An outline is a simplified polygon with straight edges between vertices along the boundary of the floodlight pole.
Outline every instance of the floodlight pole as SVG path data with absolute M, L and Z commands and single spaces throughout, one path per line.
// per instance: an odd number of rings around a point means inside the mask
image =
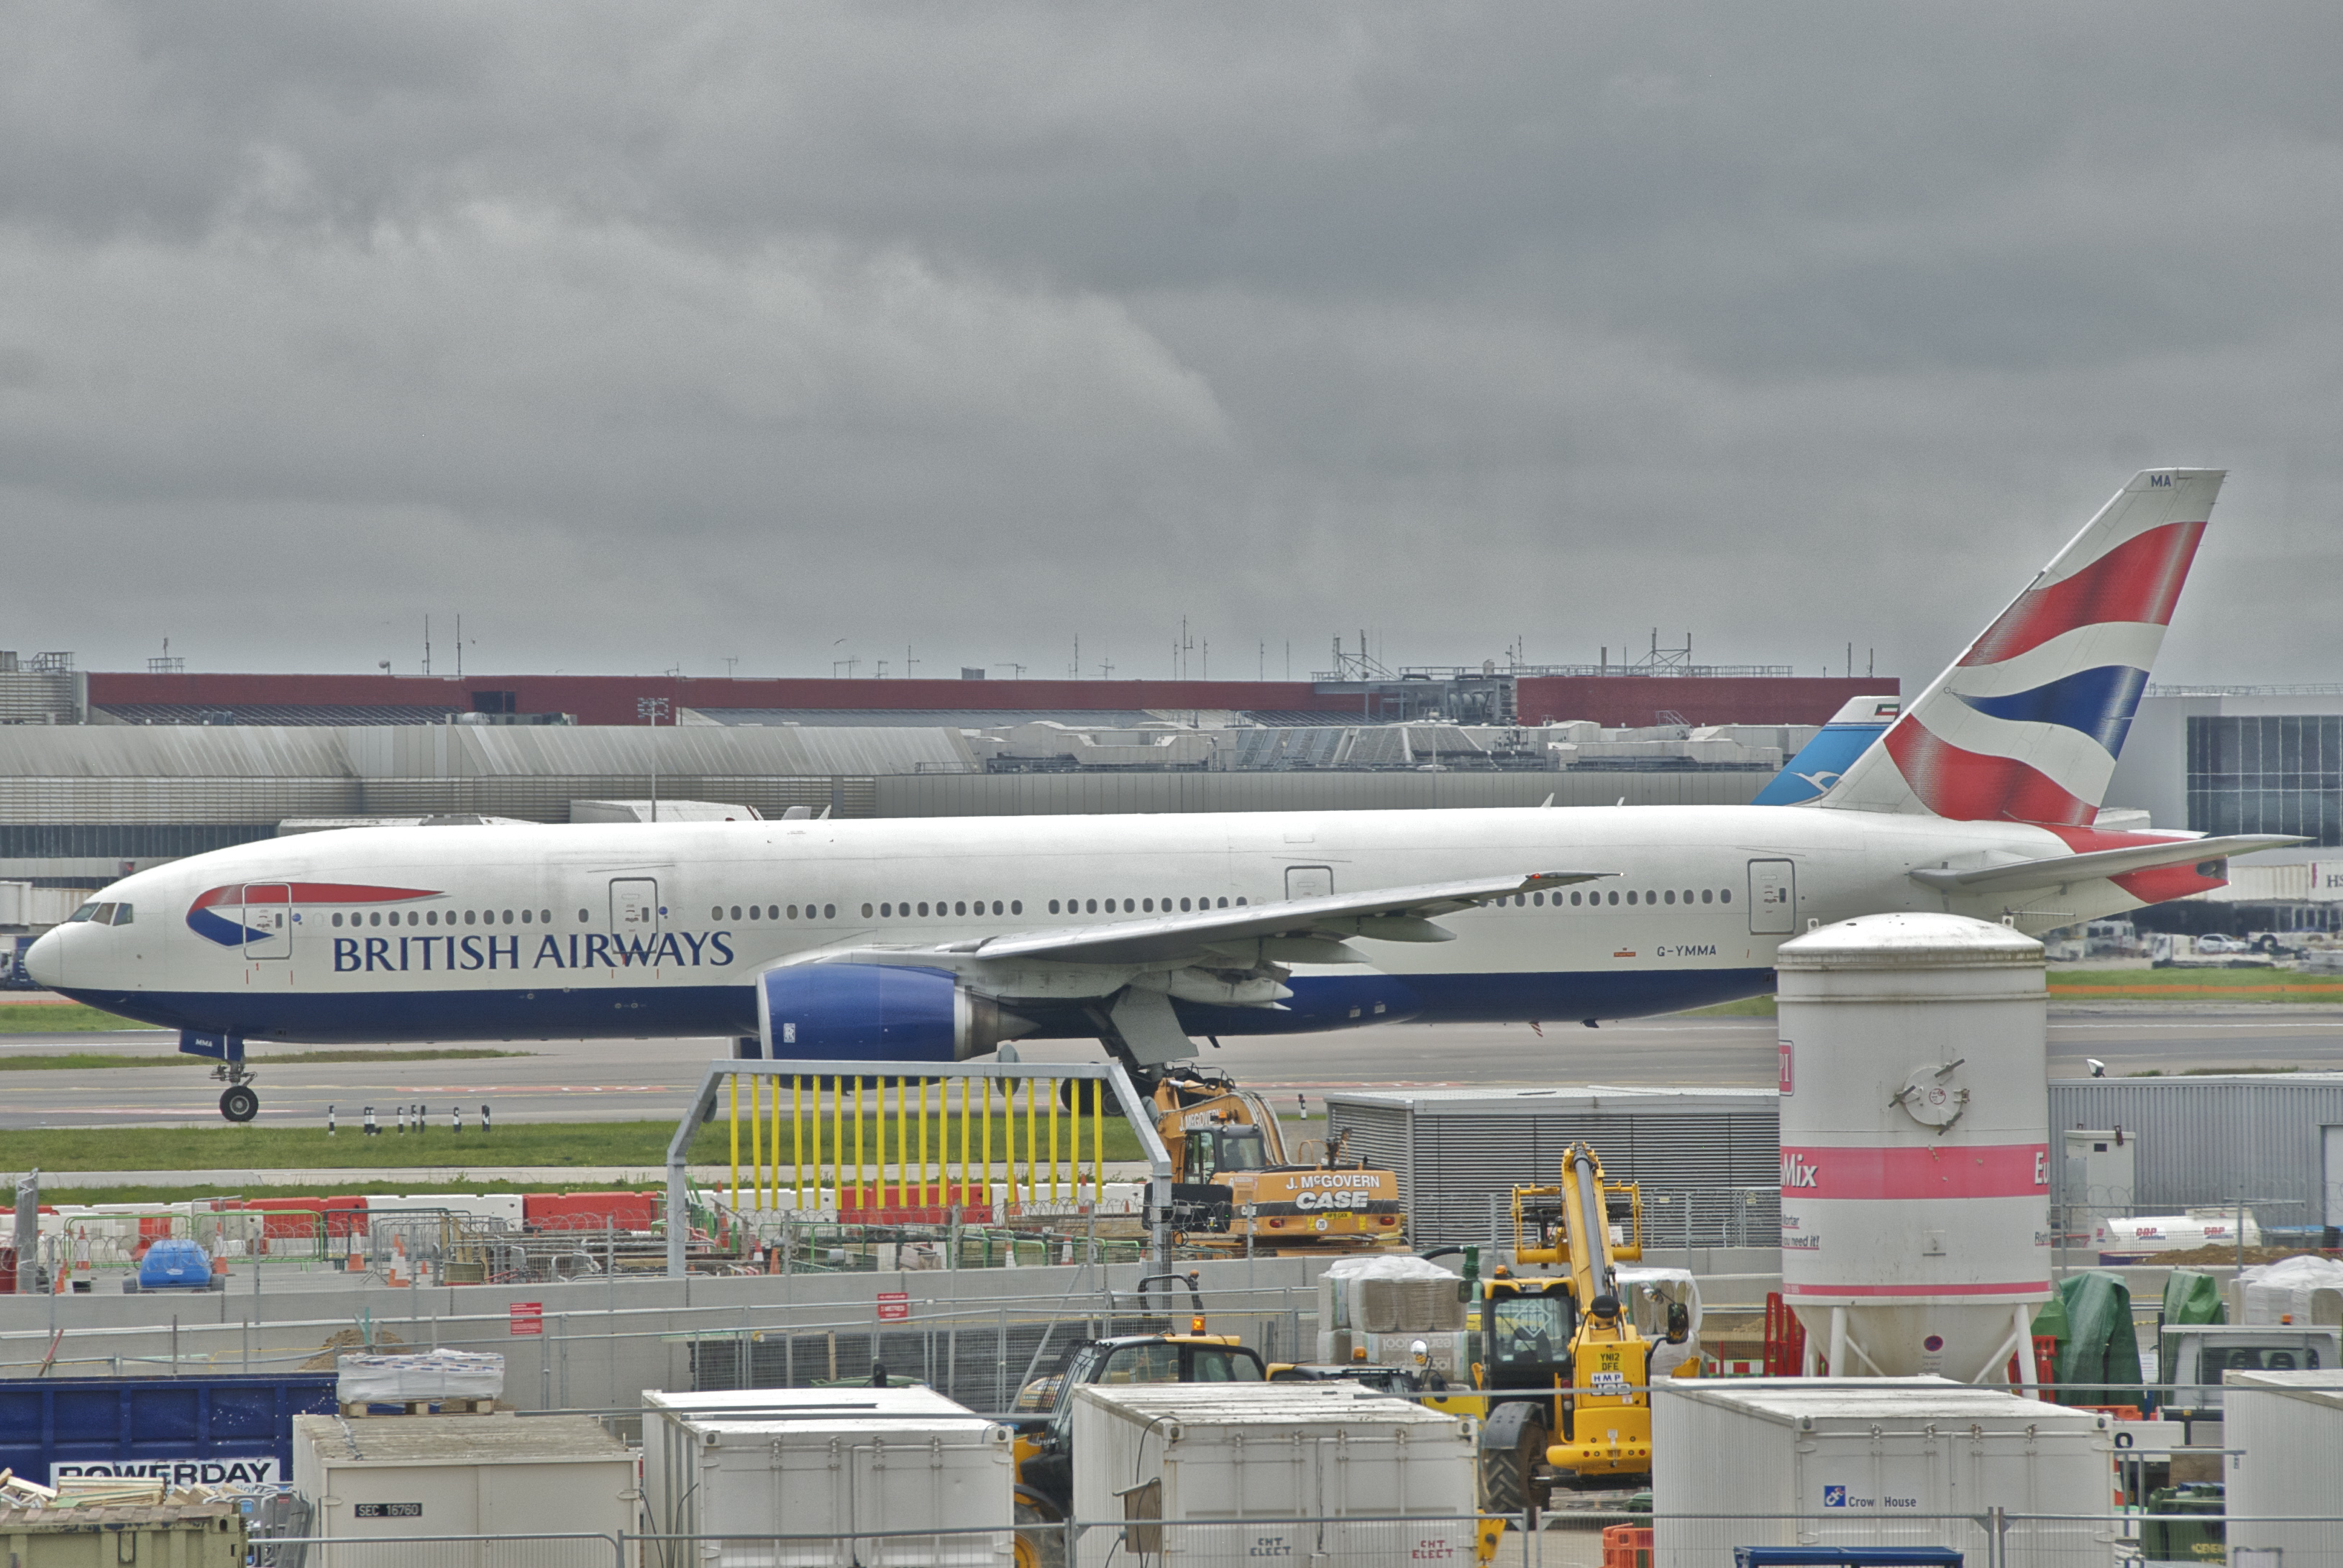
M 667 1277 L 679 1279 L 687 1273 L 689 1222 L 689 1148 L 699 1129 L 714 1118 L 723 1081 L 735 1076 L 851 1079 L 879 1076 L 949 1081 L 1051 1079 L 1104 1082 L 1111 1088 L 1148 1161 L 1151 1261 L 1163 1268 L 1171 1265 L 1172 1171 L 1169 1152 L 1156 1131 L 1151 1103 L 1139 1094 L 1122 1066 L 1116 1062 L 1009 1062 L 952 1063 L 872 1060 L 727 1059 L 708 1062 L 697 1091 L 678 1124 L 667 1152 Z

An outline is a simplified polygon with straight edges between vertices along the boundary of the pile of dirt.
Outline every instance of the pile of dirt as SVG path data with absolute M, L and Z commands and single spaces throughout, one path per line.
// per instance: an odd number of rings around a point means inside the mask
M 377 1330 L 370 1347 L 366 1334 L 354 1328 L 338 1331 L 325 1342 L 318 1354 L 302 1363 L 297 1370 L 304 1372 L 332 1372 L 337 1370 L 337 1359 L 340 1354 L 401 1345 L 405 1342 L 388 1330 Z
M 2190 1267 L 2236 1265 L 2239 1259 L 2238 1250 L 2233 1245 L 2216 1244 L 2180 1251 L 2157 1252 L 2151 1256 L 2155 1264 Z M 2265 1246 L 2244 1248 L 2243 1260 L 2247 1266 L 2273 1263 L 2288 1258 L 2303 1256 L 2319 1257 L 2331 1255 L 2314 1249 Z

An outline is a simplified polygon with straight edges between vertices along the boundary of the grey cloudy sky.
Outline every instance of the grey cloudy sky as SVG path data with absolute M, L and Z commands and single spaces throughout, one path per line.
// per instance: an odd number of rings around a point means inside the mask
M 1851 641 L 1911 683 L 1926 678 L 2137 467 L 2177 462 L 2234 470 L 2158 677 L 2227 680 L 2343 679 L 2343 13 L 2331 5 L 0 5 L 0 647 L 77 649 L 86 668 L 134 668 L 167 636 L 197 669 L 413 668 L 424 617 L 465 616 L 469 668 L 829 674 L 833 658 L 1030 667 L 1162 676 L 1183 613 L 1220 676 L 1322 668 L 1332 635 L 1370 627 L 1392 663 L 1576 658 L 1690 627 L 1704 658 L 1819 668 Z

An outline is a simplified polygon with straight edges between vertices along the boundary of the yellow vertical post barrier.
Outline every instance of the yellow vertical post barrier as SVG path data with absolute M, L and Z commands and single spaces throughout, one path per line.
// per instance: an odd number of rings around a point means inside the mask
M 962 1080 L 960 1093 L 960 1202 L 964 1208 L 970 1203 L 970 1091 L 974 1086 L 974 1081 Z
M 730 1206 L 737 1211 L 739 1207 L 740 1184 L 739 1180 L 739 1076 L 737 1072 L 729 1075 L 730 1101 L 729 1133 L 730 1151 Z
M 750 1098 L 749 1123 L 751 1157 L 751 1209 L 763 1208 L 764 1177 L 761 1076 L 749 1075 Z
M 830 1081 L 832 1110 L 831 1169 L 832 1209 L 837 1210 L 845 1208 L 844 1162 L 846 1144 L 844 1114 L 845 1087 L 842 1080 L 834 1077 Z
M 910 1080 L 899 1081 L 897 1091 L 898 1129 L 898 1182 L 897 1207 L 906 1207 L 910 1203 L 910 1179 L 912 1175 L 913 1155 L 910 1103 Z
M 790 1208 L 797 1211 L 804 1209 L 805 1132 L 802 1080 L 793 1074 L 791 1081 L 792 1161 L 792 1195 Z M 776 1113 L 778 1119 L 778 1096 Z
M 992 1164 L 992 1115 L 990 1106 L 990 1078 L 980 1080 L 980 1087 L 981 1170 L 985 1189 L 985 1202 L 990 1207 L 990 1192 Z
M 1037 1201 L 1040 1196 L 1038 1182 L 1038 1110 L 1035 1100 L 1035 1091 L 1039 1080 L 1028 1079 L 1025 1084 L 1026 1092 L 1025 1110 L 1026 1201 L 1030 1203 Z
M 855 1080 L 853 1103 L 854 1128 L 853 1132 L 855 1206 L 859 1209 L 866 1207 L 864 1181 L 866 1170 L 864 1138 L 865 1113 L 864 1109 L 864 1080 L 858 1075 Z
M 1102 1109 L 1105 1085 L 1103 1080 L 1091 1080 L 1091 1101 L 1092 1151 L 1092 1201 L 1094 1204 L 1103 1203 L 1103 1122 Z
M 1060 1097 L 1057 1080 L 1047 1080 L 1052 1085 L 1048 1094 L 1049 1154 L 1049 1187 L 1051 1201 L 1054 1204 L 1060 1200 L 1060 1131 L 1059 1124 Z
M 778 1077 L 771 1080 L 770 1104 L 770 1141 L 774 1208 L 779 1209 L 781 1181 L 781 1119 L 780 1081 Z
M 929 1145 L 930 1118 L 929 1104 L 930 1081 L 924 1078 L 920 1081 L 919 1120 L 919 1147 L 920 1204 L 922 1208 L 932 1208 L 935 1203 L 934 1187 L 930 1179 L 930 1151 Z
M 888 1078 L 879 1080 L 879 1208 L 892 1207 L 886 1198 L 886 1091 Z M 894 1109 L 902 1109 L 902 1098 L 898 1094 Z M 895 1158 L 902 1158 L 902 1150 L 895 1151 Z

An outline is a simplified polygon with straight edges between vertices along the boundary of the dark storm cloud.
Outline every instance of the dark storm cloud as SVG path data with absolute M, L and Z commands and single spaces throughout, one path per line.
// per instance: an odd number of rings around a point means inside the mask
M 127 665 L 165 636 L 206 668 L 411 665 L 422 613 L 464 611 L 488 666 L 826 672 L 833 657 L 1065 667 L 1074 635 L 1125 674 L 1162 674 L 1182 614 L 1212 639 L 1215 674 L 1319 667 L 1332 632 L 1373 627 L 1393 659 L 1574 658 L 1688 626 L 1715 658 L 1818 665 L 1850 640 L 1921 680 L 2134 468 L 2175 461 L 2237 471 L 2164 665 L 2174 677 L 2307 679 L 2297 629 L 2329 621 L 2338 565 L 2337 243 L 2343 238 L 2343 115 L 2328 79 L 2343 28 L 2328 7 L 758 7 L 178 5 L 8 9 L 0 76 L 0 501 L 10 538 L 0 646 L 77 648 L 91 665 Z

